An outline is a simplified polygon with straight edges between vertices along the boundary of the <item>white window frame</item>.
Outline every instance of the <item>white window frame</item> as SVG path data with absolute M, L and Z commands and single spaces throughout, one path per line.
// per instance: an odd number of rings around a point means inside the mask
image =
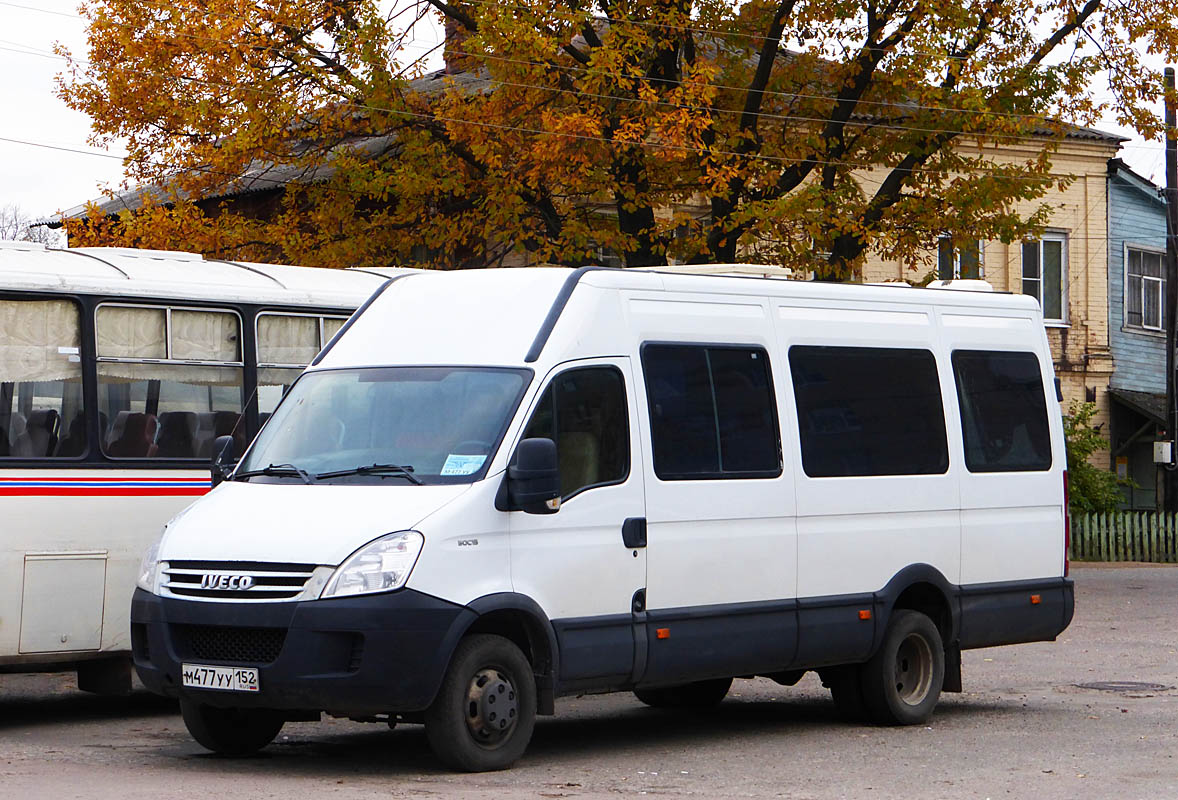
M 1022 240 L 1019 244 L 1020 278 L 1020 290 L 1024 295 L 1023 286 L 1028 279 L 1025 270 L 1026 266 L 1022 247 L 1033 242 L 1038 245 L 1039 264 L 1039 275 L 1035 279 L 1039 285 L 1036 297 L 1044 314 L 1044 322 L 1048 325 L 1064 326 L 1068 325 L 1069 297 L 1068 287 L 1070 276 L 1068 233 L 1059 231 L 1048 231 L 1037 239 Z M 1061 246 L 1060 287 L 1060 317 L 1047 317 L 1044 300 L 1044 269 L 1043 246 L 1044 242 L 1059 242 Z
M 1165 335 L 1166 290 L 1165 285 L 1165 249 L 1131 243 L 1127 241 L 1123 245 L 1123 264 L 1122 275 L 1123 281 L 1122 304 L 1122 330 L 1158 335 Z M 1131 324 L 1128 319 L 1129 276 L 1129 251 L 1135 251 L 1161 256 L 1162 260 L 1163 274 L 1160 278 L 1142 275 L 1142 295 L 1141 299 L 1142 315 L 1142 325 Z M 1145 326 L 1145 296 L 1144 287 L 1145 281 L 1153 281 L 1159 283 L 1159 326 Z
M 947 279 L 941 277 L 940 244 L 947 239 L 953 244 L 953 272 L 952 279 L 961 279 L 961 247 L 954 244 L 954 237 L 943 233 L 937 240 L 937 258 L 936 277 L 940 280 Z M 966 242 L 975 241 L 978 249 L 978 280 L 985 280 L 985 240 L 978 239 L 976 240 L 966 240 Z

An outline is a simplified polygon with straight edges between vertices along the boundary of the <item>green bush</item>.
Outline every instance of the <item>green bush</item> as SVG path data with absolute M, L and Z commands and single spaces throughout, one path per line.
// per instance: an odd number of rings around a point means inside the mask
M 1067 464 L 1069 476 L 1070 506 L 1072 513 L 1106 513 L 1115 511 L 1124 500 L 1115 473 L 1094 466 L 1087 461 L 1091 454 L 1108 446 L 1108 442 L 1090 423 L 1097 410 L 1094 403 L 1077 403 L 1073 402 L 1063 418 L 1066 443 Z

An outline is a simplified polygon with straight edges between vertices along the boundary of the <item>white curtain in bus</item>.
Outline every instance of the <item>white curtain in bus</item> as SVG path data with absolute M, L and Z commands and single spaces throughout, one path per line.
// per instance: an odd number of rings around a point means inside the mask
M 149 364 L 130 362 L 100 362 L 98 371 L 100 383 L 122 383 L 136 381 L 161 381 L 210 386 L 240 386 L 242 382 L 242 369 L 238 367 L 227 367 L 167 364 Z
M 64 380 L 76 378 L 80 375 L 80 329 L 78 308 L 73 302 L 64 300 L 40 301 L 0 300 L 0 383 L 15 382 Z
M 267 314 L 258 318 L 258 361 L 263 364 L 292 364 L 305 365 L 311 362 L 319 351 L 319 318 Z
M 302 373 L 303 369 L 293 368 L 261 367 L 258 370 L 258 377 L 257 382 L 259 386 L 286 386 L 292 384 L 298 376 Z
M 333 338 L 338 331 L 343 327 L 347 320 L 346 318 L 324 318 L 324 323 L 323 327 L 324 345 Z
M 166 340 L 166 310 L 159 308 L 138 308 L 114 306 L 101 306 L 96 313 L 97 345 L 99 357 L 141 358 L 163 359 L 167 357 Z
M 235 314 L 224 312 L 173 310 L 171 317 L 171 358 L 179 360 L 190 360 L 232 362 L 240 361 L 239 334 L 238 320 Z

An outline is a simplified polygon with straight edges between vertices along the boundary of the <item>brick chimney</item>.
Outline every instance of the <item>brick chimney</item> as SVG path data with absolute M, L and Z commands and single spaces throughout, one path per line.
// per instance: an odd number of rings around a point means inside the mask
M 444 20 L 444 46 L 443 53 L 445 74 L 454 74 L 468 71 L 472 65 L 472 59 L 466 54 L 465 44 L 469 34 L 465 26 L 447 16 Z M 468 9 L 462 9 L 468 13 Z

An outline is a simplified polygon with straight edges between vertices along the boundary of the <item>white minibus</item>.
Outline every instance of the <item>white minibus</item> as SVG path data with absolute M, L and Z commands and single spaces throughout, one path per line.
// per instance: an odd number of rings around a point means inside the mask
M 654 706 L 701 707 L 721 702 L 735 677 L 766 676 L 788 686 L 815 669 L 848 717 L 897 725 L 927 720 L 942 691 L 959 691 L 962 649 L 1053 639 L 1070 623 L 1074 597 L 1066 560 L 1066 485 L 1063 429 L 1042 316 L 1033 298 L 1008 294 L 595 268 L 414 273 L 389 280 L 314 359 L 232 470 L 234 442 L 218 441 L 220 485 L 170 522 L 144 558 L 132 606 L 132 649 L 138 674 L 149 689 L 180 698 L 184 721 L 197 742 L 213 751 L 243 755 L 267 745 L 287 720 L 319 719 L 321 713 L 367 720 L 421 722 L 439 760 L 463 771 L 504 768 L 523 754 L 538 714 L 552 714 L 559 695 L 623 690 Z
M 319 270 L 212 260 L 193 254 L 113 248 L 54 249 L 26 242 L 0 242 L 0 672 L 77 670 L 80 688 L 104 692 L 127 691 L 131 680 L 129 610 L 139 558 L 167 520 L 210 487 L 209 460 L 215 438 L 228 433 L 247 443 L 287 387 L 365 298 L 397 271 Z

